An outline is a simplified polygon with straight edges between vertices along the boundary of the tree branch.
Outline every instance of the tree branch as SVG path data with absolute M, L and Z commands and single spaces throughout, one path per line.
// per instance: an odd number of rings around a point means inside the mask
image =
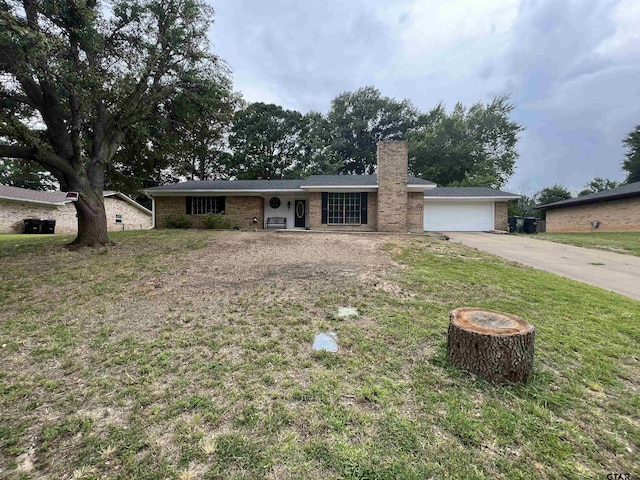
M 12 145 L 4 145 L 0 144 L 0 158 L 15 158 L 27 160 L 35 160 L 36 147 L 31 147 Z

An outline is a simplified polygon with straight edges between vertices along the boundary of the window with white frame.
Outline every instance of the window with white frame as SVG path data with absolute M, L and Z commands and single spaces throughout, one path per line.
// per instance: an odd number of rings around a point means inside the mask
M 191 214 L 206 214 L 210 213 L 219 214 L 223 214 L 225 207 L 225 197 L 192 197 Z
M 329 193 L 328 198 L 328 224 L 361 224 L 361 194 L 359 193 Z
M 115 217 L 115 223 L 117 224 L 121 224 L 123 223 L 123 219 L 121 214 L 116 214 Z

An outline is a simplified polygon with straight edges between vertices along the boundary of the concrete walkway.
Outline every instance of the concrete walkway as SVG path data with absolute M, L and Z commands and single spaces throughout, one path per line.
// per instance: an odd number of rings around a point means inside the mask
M 584 248 L 521 236 L 463 232 L 446 232 L 452 241 L 500 256 L 507 259 L 616 292 L 640 301 L 640 257 Z

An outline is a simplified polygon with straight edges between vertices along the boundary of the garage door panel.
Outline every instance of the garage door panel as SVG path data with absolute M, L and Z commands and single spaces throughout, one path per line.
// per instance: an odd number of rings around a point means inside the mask
M 424 231 L 485 231 L 494 229 L 493 214 L 493 202 L 433 202 L 425 201 L 424 214 Z

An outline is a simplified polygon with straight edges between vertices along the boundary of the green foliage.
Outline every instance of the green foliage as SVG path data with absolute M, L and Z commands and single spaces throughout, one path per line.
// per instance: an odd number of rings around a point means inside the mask
M 572 198 L 571 192 L 566 188 L 558 184 L 554 184 L 553 186 L 545 188 L 538 192 L 535 197 L 538 205 L 544 205 Z
M 55 178 L 36 163 L 26 161 L 19 159 L 0 159 L 0 184 L 34 190 L 54 190 L 57 186 Z
M 616 181 L 599 177 L 595 177 L 595 178 L 585 185 L 585 189 L 579 192 L 577 196 L 582 196 L 603 191 L 615 188 L 619 186 L 619 183 Z
M 485 186 L 496 188 L 502 187 L 513 173 L 515 162 L 518 157 L 516 146 L 519 132 L 523 130 L 522 126 L 509 119 L 514 107 L 509 101 L 509 96 L 497 96 L 488 104 L 480 102 L 468 108 L 458 103 L 449 114 L 441 103 L 429 112 L 420 116 L 417 126 L 409 135 L 410 154 L 409 163 L 411 173 L 419 177 L 431 180 L 443 186 Z
M 541 206 L 559 201 L 570 199 L 572 198 L 571 192 L 566 188 L 558 184 L 554 184 L 553 186 L 545 188 L 538 192 L 534 197 L 536 204 Z M 540 210 L 540 218 L 546 219 L 546 210 Z
M 211 97 L 209 86 L 219 86 L 222 98 L 230 90 L 227 72 L 209 50 L 208 35 L 214 12 L 203 0 L 113 0 L 106 5 L 101 2 L 21 2 L 13 0 L 0 2 L 0 119 L 0 158 L 18 158 L 37 163 L 56 177 L 62 190 L 81 192 L 81 200 L 75 203 L 79 225 L 77 245 L 108 244 L 106 217 L 95 214 L 96 209 L 104 208 L 101 193 L 104 187 L 105 171 L 118 151 L 149 146 L 147 132 L 154 133 L 151 129 L 141 129 L 133 134 L 137 144 L 122 144 L 137 126 L 164 116 L 179 122 L 184 117 L 170 118 L 181 98 Z M 125 155 L 116 160 L 114 169 L 139 181 L 145 180 L 145 170 L 136 165 L 141 155 Z M 135 163 L 127 168 L 121 168 L 129 162 Z M 183 127 L 172 124 L 177 131 Z
M 231 229 L 232 225 L 230 219 L 223 214 L 215 214 L 211 213 L 203 216 L 202 221 L 203 225 L 208 229 Z
M 305 156 L 303 139 L 308 129 L 307 123 L 301 113 L 290 110 L 286 110 L 276 104 L 252 103 L 245 109 L 236 113 L 229 141 L 234 153 L 229 165 L 229 174 L 241 179 L 279 179 L 292 176 L 292 170 L 301 157 Z
M 521 197 L 516 200 L 509 202 L 508 207 L 508 215 L 511 216 L 523 216 L 521 217 L 539 216 L 540 214 L 539 210 L 536 207 L 536 202 L 535 198 L 527 196 L 523 194 Z
M 631 183 L 640 181 L 640 125 L 638 125 L 624 138 L 623 143 L 628 150 L 625 154 L 626 158 L 622 165 L 623 171 L 624 169 L 627 173 L 626 183 Z
M 165 223 L 166 221 L 166 227 L 172 229 L 188 229 L 192 227 L 192 222 L 190 217 L 184 214 L 178 214 L 174 215 L 170 215 L 166 218 Z
M 333 99 L 327 117 L 332 138 L 331 147 L 340 164 L 340 173 L 359 174 L 371 174 L 375 172 L 377 142 L 383 140 L 405 139 L 409 130 L 414 127 L 418 112 L 409 100 L 398 101 L 388 97 L 384 97 L 379 90 L 372 86 L 368 86 L 353 92 L 344 92 Z
M 108 188 L 135 195 L 143 188 L 179 181 L 181 177 L 193 180 L 205 180 L 225 178 L 229 155 L 226 140 L 233 114 L 242 101 L 232 90 L 232 86 L 226 70 L 208 72 L 191 91 L 182 91 L 156 111 L 152 117 L 131 129 L 108 170 L 107 181 Z

